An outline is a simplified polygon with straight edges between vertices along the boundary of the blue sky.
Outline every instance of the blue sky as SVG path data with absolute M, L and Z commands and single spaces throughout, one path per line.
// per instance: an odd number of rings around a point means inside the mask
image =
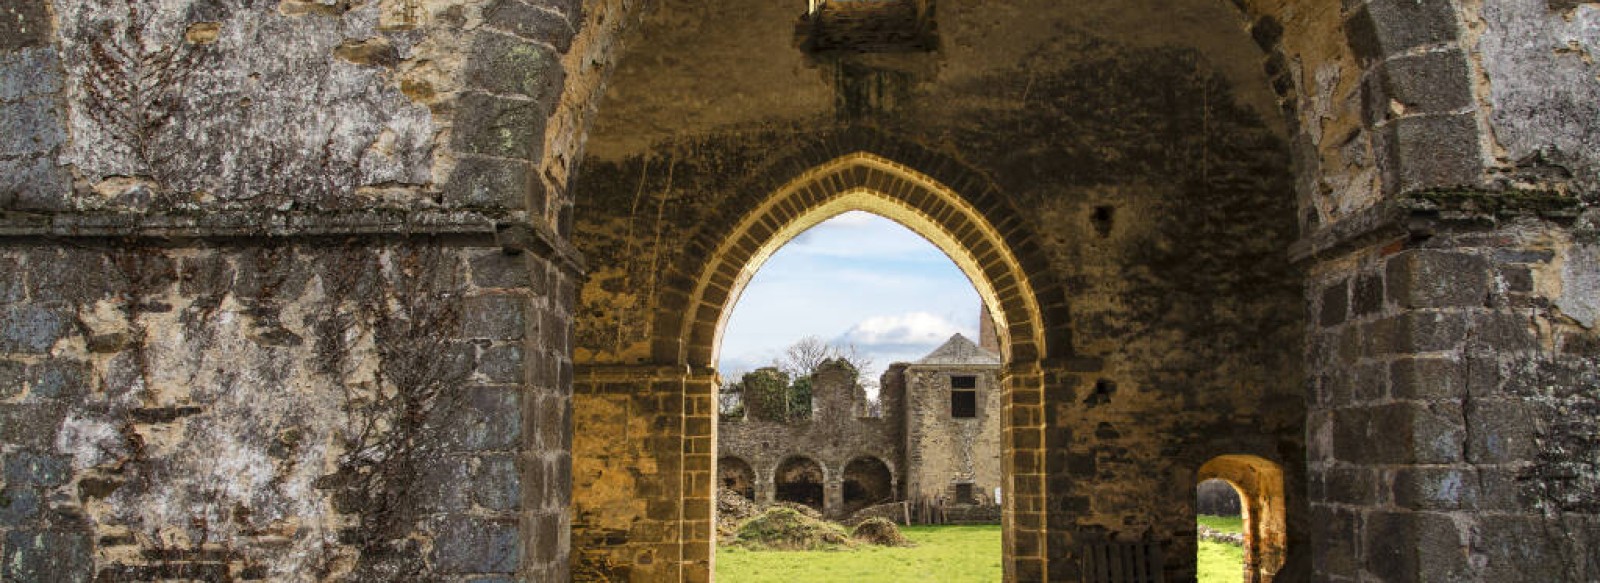
M 751 280 L 733 310 L 724 333 L 719 370 L 731 377 L 770 363 L 786 347 L 804 336 L 815 336 L 831 343 L 854 344 L 874 362 L 862 377 L 874 380 L 890 362 L 918 359 L 958 332 L 975 339 L 980 306 L 978 297 L 969 280 L 938 248 L 899 224 L 874 214 L 856 211 L 837 216 L 806 231 L 778 250 Z

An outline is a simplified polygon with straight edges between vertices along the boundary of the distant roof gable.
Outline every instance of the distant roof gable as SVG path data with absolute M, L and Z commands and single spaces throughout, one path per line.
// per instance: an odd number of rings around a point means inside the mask
M 962 335 L 955 334 L 941 346 L 919 360 L 916 364 L 933 365 L 997 365 L 1001 363 L 1001 357 L 997 354 L 983 349 Z

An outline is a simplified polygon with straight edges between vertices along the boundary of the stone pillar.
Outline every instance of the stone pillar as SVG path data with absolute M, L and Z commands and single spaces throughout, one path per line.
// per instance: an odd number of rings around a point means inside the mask
M 712 504 L 715 479 L 715 403 L 716 377 L 713 371 L 695 371 L 675 366 L 580 365 L 574 380 L 573 514 L 574 576 L 622 579 L 705 581 L 711 576 L 713 545 Z
M 1046 508 L 1044 432 L 1044 395 L 1042 370 L 1037 362 L 1007 364 L 1000 377 L 1002 389 L 1002 467 L 1007 495 L 1003 503 L 1003 555 L 1008 558 L 1004 566 L 1006 581 L 1043 581 L 1047 574 Z
M 824 503 L 823 512 L 824 516 L 832 518 L 840 518 L 839 514 L 843 507 L 843 481 L 841 475 L 836 474 L 826 477 L 824 487 Z
M 775 503 L 775 489 L 774 478 L 770 475 L 758 476 L 756 483 L 755 501 L 759 504 L 764 505 L 770 505 Z
M 1316 571 L 1325 580 L 1581 581 L 1600 576 L 1593 548 L 1600 540 L 1600 430 L 1600 342 L 1594 331 L 1600 311 L 1600 249 L 1591 238 L 1571 229 L 1576 213 L 1549 208 L 1518 208 L 1520 195 L 1495 193 L 1506 207 L 1489 214 L 1446 201 L 1429 210 L 1382 209 L 1375 244 L 1337 246 L 1332 240 L 1301 250 L 1316 257 L 1307 291 L 1315 322 L 1309 341 L 1312 400 L 1307 432 Z

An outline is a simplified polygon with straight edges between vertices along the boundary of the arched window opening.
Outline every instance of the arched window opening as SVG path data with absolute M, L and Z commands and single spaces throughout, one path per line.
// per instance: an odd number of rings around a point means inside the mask
M 735 457 L 723 457 L 718 460 L 718 484 L 719 488 L 733 491 L 749 500 L 755 501 L 755 475 L 752 467 L 742 459 Z
M 825 480 L 822 468 L 816 461 L 803 457 L 792 457 L 783 462 L 774 474 L 775 499 L 780 502 L 790 502 L 809 506 L 820 512 L 824 510 L 825 491 L 824 486 Z
M 893 477 L 887 465 L 881 460 L 871 457 L 862 457 L 854 460 L 847 464 L 843 473 L 843 502 L 842 515 L 847 516 L 869 506 L 894 501 Z
M 1236 532 L 1236 538 L 1219 535 L 1212 540 L 1237 541 L 1242 578 L 1218 579 L 1230 581 L 1242 580 L 1246 583 L 1266 583 L 1272 581 L 1284 562 L 1287 542 L 1283 475 L 1281 466 L 1269 460 L 1252 455 L 1225 455 L 1214 458 L 1201 467 L 1197 475 L 1196 503 L 1200 524 L 1215 530 Z M 1225 514 L 1207 515 L 1207 510 L 1222 512 L 1230 508 L 1228 498 L 1230 491 L 1239 509 L 1235 520 Z M 1207 535 L 1202 531 L 1202 544 Z M 1202 563 L 1206 555 L 1202 549 Z

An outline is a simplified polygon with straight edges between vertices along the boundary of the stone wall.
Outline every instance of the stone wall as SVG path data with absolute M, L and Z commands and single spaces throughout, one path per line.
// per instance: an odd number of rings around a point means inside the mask
M 571 309 L 582 262 L 557 233 L 559 209 L 571 207 L 564 185 L 541 179 L 543 128 L 562 91 L 561 57 L 582 17 L 571 2 L 134 2 L 25 0 L 0 10 L 0 279 L 0 459 L 0 545 L 5 580 L 273 579 L 277 580 L 562 579 L 568 573 Z
M 865 396 L 853 367 L 841 361 L 828 361 L 812 374 L 812 416 L 804 421 L 778 422 L 748 419 L 720 422 L 718 426 L 717 456 L 739 458 L 755 470 L 756 502 L 774 502 L 774 475 L 779 466 L 790 458 L 801 457 L 817 462 L 824 468 L 825 488 L 824 515 L 836 518 L 842 517 L 844 472 L 848 463 L 861 458 L 876 459 L 887 466 L 894 477 L 905 476 L 905 431 L 899 399 L 884 400 L 882 417 L 858 417 L 857 413 L 865 410 Z
M 553 377 L 526 365 L 527 354 L 560 353 L 565 330 L 540 324 L 564 312 L 524 287 L 535 276 L 550 286 L 566 286 L 569 276 L 528 256 L 431 238 L 343 243 L 226 241 L 136 246 L 99 238 L 65 248 L 41 239 L 11 239 L 0 251 L 8 283 L 0 346 L 7 383 L 0 410 L 4 415 L 7 579 L 30 580 L 68 564 L 82 574 L 111 579 L 354 577 L 359 580 L 450 574 L 535 572 L 550 567 L 564 549 L 564 493 L 545 499 L 543 481 L 524 481 L 522 470 L 558 483 L 567 463 L 564 420 L 539 413 L 566 407 Z M 519 523 L 542 516 L 550 522 L 521 536 Z
M 1318 526 L 1318 566 L 1333 580 L 1356 580 L 1350 574 L 1363 569 L 1393 581 L 1437 577 L 1479 581 L 1510 579 L 1581 581 L 1600 575 L 1588 549 L 1596 535 L 1596 460 L 1600 460 L 1592 412 L 1597 405 L 1596 344 L 1591 320 L 1595 274 L 1592 213 L 1509 206 L 1495 212 L 1462 209 L 1463 199 L 1445 198 L 1405 212 L 1412 226 L 1386 245 L 1360 248 L 1314 274 L 1309 292 L 1318 325 L 1312 339 L 1314 398 L 1308 429 L 1314 521 Z

